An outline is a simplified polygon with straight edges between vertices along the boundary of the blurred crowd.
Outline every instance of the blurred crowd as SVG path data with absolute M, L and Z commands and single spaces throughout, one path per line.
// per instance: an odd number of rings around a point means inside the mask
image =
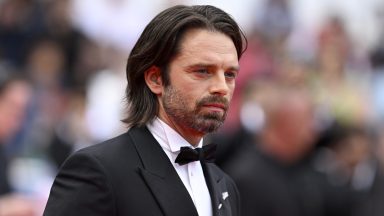
M 342 14 L 335 13 L 328 17 L 316 31 L 309 34 L 296 34 L 295 15 L 291 9 L 289 0 L 265 0 L 259 15 L 248 18 L 254 20 L 251 28 L 247 30 L 248 48 L 240 62 L 241 68 L 227 121 L 221 130 L 204 141 L 218 142 L 217 164 L 233 177 L 240 190 L 244 215 L 275 216 L 334 216 L 373 216 L 384 215 L 384 138 L 384 4 L 372 12 L 380 25 L 376 26 L 379 35 L 373 45 L 363 49 L 356 43 L 346 27 Z M 41 215 L 54 177 L 59 166 L 71 152 L 106 139 L 127 130 L 121 122 L 124 105 L 124 93 L 126 85 L 125 66 L 129 51 L 143 27 L 151 17 L 149 13 L 184 1 L 171 0 L 147 4 L 139 10 L 132 6 L 135 1 L 113 0 L 106 1 L 46 0 L 0 0 L 0 216 Z
M 384 81 L 384 18 L 383 7 L 374 12 L 377 20 L 379 36 L 374 46 L 364 49 L 356 42 L 349 32 L 342 15 L 334 14 L 328 17 L 316 31 L 310 34 L 291 34 L 294 30 L 294 16 L 289 6 L 289 1 L 281 0 L 266 1 L 263 13 L 253 31 L 248 34 L 248 49 L 241 61 L 241 72 L 238 79 L 232 112 L 223 130 L 210 139 L 220 145 L 217 164 L 233 177 L 239 188 L 242 199 L 243 216 L 282 216 L 373 216 L 384 215 L 384 209 L 381 203 L 384 201 L 384 141 L 383 137 L 384 127 Z

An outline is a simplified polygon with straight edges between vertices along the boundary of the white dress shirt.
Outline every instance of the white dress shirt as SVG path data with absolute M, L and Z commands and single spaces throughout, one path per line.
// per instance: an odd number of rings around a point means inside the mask
M 177 172 L 185 187 L 189 193 L 193 201 L 198 212 L 199 216 L 212 216 L 212 211 L 211 198 L 209 193 L 200 161 L 191 162 L 184 165 L 180 165 L 174 162 L 180 150 L 180 147 L 189 147 L 194 148 L 190 143 L 185 140 L 182 136 L 164 122 L 157 117 L 151 124 L 147 124 L 148 129 L 159 143 L 170 160 L 172 164 Z M 197 147 L 202 147 L 203 140 L 201 139 Z

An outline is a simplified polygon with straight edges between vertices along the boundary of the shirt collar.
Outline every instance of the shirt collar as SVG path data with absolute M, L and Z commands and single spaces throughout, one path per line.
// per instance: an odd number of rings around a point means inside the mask
M 147 125 L 150 131 L 160 138 L 162 142 L 160 143 L 162 147 L 172 152 L 179 152 L 181 147 L 190 147 L 195 148 L 187 141 L 177 132 L 167 124 L 160 119 L 160 118 L 156 117 L 153 122 Z M 202 138 L 199 142 L 197 147 L 202 147 L 203 142 Z

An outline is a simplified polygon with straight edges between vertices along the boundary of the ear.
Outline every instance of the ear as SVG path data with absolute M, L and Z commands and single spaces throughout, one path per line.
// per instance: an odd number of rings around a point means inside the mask
M 145 81 L 147 85 L 153 93 L 157 95 L 161 95 L 163 91 L 163 85 L 161 75 L 161 71 L 159 67 L 155 66 L 152 66 L 144 73 Z

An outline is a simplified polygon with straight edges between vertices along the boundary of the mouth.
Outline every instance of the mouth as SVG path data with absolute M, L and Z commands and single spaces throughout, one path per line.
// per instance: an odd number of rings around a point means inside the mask
M 210 104 L 205 104 L 202 106 L 211 110 L 211 111 L 220 112 L 224 112 L 228 109 L 227 108 L 224 104 L 218 103 L 208 103 Z

